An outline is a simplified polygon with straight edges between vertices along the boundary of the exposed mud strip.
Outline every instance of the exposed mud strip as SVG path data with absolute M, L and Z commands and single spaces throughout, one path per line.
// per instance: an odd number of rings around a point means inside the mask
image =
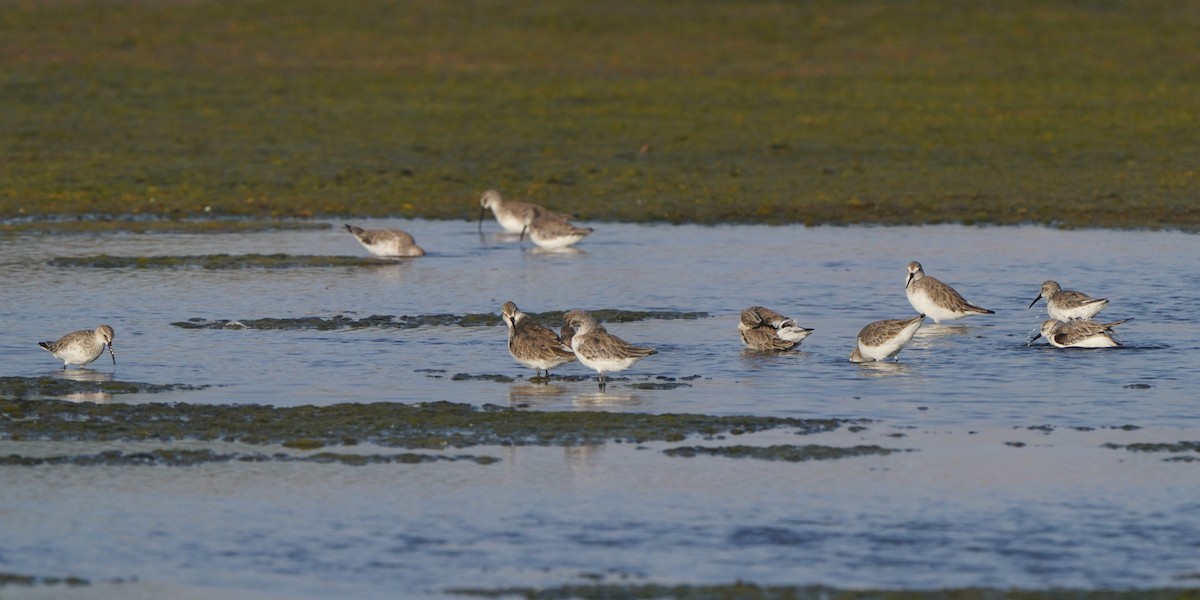
M 77 218 L 16 220 L 0 223 L 0 234 L 92 234 L 96 233 L 185 234 L 255 233 L 278 231 L 316 231 L 332 229 L 332 224 L 328 222 L 207 219 L 185 220 L 170 220 L 81 216 Z
M 691 458 L 698 456 L 720 456 L 732 458 L 748 458 L 775 461 L 800 462 L 815 460 L 826 460 L 875 455 L 882 456 L 907 450 L 886 448 L 875 445 L 861 445 L 850 447 L 835 447 L 819 445 L 789 445 L 759 447 L 742 445 L 709 447 L 697 446 L 671 448 L 663 451 L 668 456 Z
M 82 257 L 56 257 L 47 262 L 50 266 L 78 268 L 127 268 L 150 269 L 199 268 L 210 270 L 262 268 L 278 269 L 285 268 L 328 267 L 366 267 L 395 265 L 397 260 L 390 259 L 350 256 L 331 256 L 268 254 L 247 254 L 241 255 L 219 254 L 183 256 L 114 256 L 102 254 Z
M 414 453 L 388 454 L 352 454 L 325 452 L 308 455 L 249 453 L 220 453 L 210 450 L 157 449 L 139 452 L 105 451 L 93 454 L 67 455 L 36 457 L 13 454 L 0 457 L 0 467 L 15 466 L 69 465 L 78 466 L 152 466 L 185 467 L 211 463 L 242 462 L 299 462 L 359 466 L 381 464 L 414 464 L 444 461 L 451 462 L 466 461 L 484 465 L 499 462 L 499 458 L 487 456 L 465 455 L 448 456 Z
M 858 421 L 744 416 L 711 416 L 691 414 L 641 414 L 594 412 L 545 412 L 442 402 L 414 404 L 385 403 L 279 408 L 259 405 L 121 404 L 74 403 L 54 400 L 16 400 L 0 400 L 0 437 L 18 440 L 90 441 L 199 439 L 260 444 L 290 444 L 299 448 L 365 443 L 404 448 L 439 448 L 484 445 L 523 445 L 568 446 L 609 442 L 683 441 L 689 435 L 733 435 L 789 427 L 802 434 L 830 431 Z
M 0 376 L 0 398 L 60 397 L 79 394 L 113 394 L 154 393 L 179 390 L 199 390 L 209 387 L 183 384 L 156 384 L 137 382 L 111 381 L 96 381 L 76 380 L 46 376 L 36 377 Z

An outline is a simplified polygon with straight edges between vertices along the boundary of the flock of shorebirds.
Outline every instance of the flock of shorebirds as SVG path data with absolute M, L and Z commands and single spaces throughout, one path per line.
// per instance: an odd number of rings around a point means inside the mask
M 520 311 L 510 300 L 502 306 L 501 312 L 508 329 L 508 351 L 519 364 L 535 370 L 535 378 L 548 377 L 550 369 L 575 360 L 598 372 L 600 389 L 605 387 L 605 373 L 627 369 L 639 360 L 655 353 L 654 348 L 635 346 L 610 333 L 589 314 L 578 309 L 564 313 L 562 330 L 557 333 Z M 909 342 L 928 316 L 938 323 L 978 314 L 994 314 L 994 311 L 970 304 L 952 287 L 924 273 L 919 262 L 908 264 L 908 279 L 905 286 L 907 298 L 919 314 L 907 319 L 882 320 L 870 323 L 859 332 L 849 360 L 856 363 L 879 361 L 896 357 Z M 1054 347 L 1104 348 L 1120 345 L 1113 339 L 1113 328 L 1126 320 L 1104 323 L 1090 320 L 1110 303 L 1107 299 L 1090 297 L 1082 292 L 1062 289 L 1056 281 L 1045 281 L 1029 308 L 1045 297 L 1050 319 L 1042 324 L 1039 334 L 1027 343 L 1044 336 Z M 754 351 L 787 351 L 798 346 L 815 330 L 798 325 L 794 320 L 762 306 L 751 306 L 741 312 L 737 328 L 744 345 Z
M 577 309 L 563 314 L 563 328 L 557 333 L 533 319 L 509 300 L 500 309 L 508 331 L 508 351 L 519 364 L 535 370 L 535 379 L 549 380 L 549 370 L 575 360 L 597 372 L 600 390 L 606 387 L 606 373 L 626 370 L 642 359 L 657 352 L 653 348 L 634 345 L 608 332 L 591 314 Z M 954 288 L 925 273 L 920 262 L 910 262 L 905 290 L 909 302 L 919 314 L 907 319 L 880 320 L 866 325 L 859 333 L 848 360 L 858 363 L 896 358 L 929 316 L 935 323 L 995 312 L 966 301 Z M 1039 333 L 1027 343 L 1043 337 L 1054 347 L 1102 348 L 1118 346 L 1113 328 L 1129 319 L 1103 323 L 1091 319 L 1108 305 L 1110 301 L 1063 288 L 1055 281 L 1045 281 L 1029 308 L 1045 298 L 1049 319 L 1042 323 Z M 571 225 L 567 216 L 530 203 L 507 201 L 496 190 L 488 190 L 481 196 L 480 232 L 485 211 L 490 209 L 499 225 L 510 233 L 527 234 L 540 248 L 561 249 L 577 243 L 594 230 Z M 741 311 L 737 330 L 746 348 L 757 351 L 790 351 L 815 331 L 763 306 L 752 306 Z M 77 331 L 40 346 L 68 365 L 86 365 L 99 358 L 107 347 L 115 365 L 112 326 L 101 325 L 95 329 Z M 348 224 L 344 227 L 372 254 L 383 257 L 418 257 L 425 253 L 408 232 L 392 229 L 365 230 Z

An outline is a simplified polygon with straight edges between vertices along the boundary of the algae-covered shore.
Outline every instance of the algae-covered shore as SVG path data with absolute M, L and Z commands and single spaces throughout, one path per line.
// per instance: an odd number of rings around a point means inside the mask
M 350 215 L 459 219 L 475 217 L 480 191 L 496 187 L 509 196 L 541 202 L 590 220 L 785 223 L 1044 223 L 1067 227 L 1200 227 L 1200 122 L 1200 64 L 1195 43 L 1200 6 L 1163 0 L 1133 3 L 1019 0 L 990 6 L 927 0 L 898 4 L 874 0 L 803 3 L 541 1 L 526 3 L 362 0 L 346 6 L 311 1 L 117 3 L 16 0 L 0 18 L 0 220 L 39 215 L 137 215 L 169 218 L 248 216 L 262 218 Z
M 383 403 L 284 408 L 260 405 L 100 404 L 14 398 L 0 401 L 0 436 L 14 440 L 95 441 L 123 440 L 127 441 L 191 439 L 260 444 L 280 444 L 313 449 L 329 445 L 353 445 L 363 442 L 398 448 L 457 448 L 484 445 L 569 445 L 601 443 L 614 440 L 635 443 L 654 440 L 680 441 L 691 435 L 741 434 L 778 428 L 790 428 L 806 434 L 834 430 L 850 422 L 838 419 L 800 419 L 769 417 L 721 417 L 686 414 L 652 415 L 623 413 L 522 411 L 497 407 L 476 408 L 469 405 L 444 402 L 412 404 Z

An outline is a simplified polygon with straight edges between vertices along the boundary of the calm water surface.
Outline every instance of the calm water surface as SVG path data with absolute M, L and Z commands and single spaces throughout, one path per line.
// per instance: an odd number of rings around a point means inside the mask
M 659 451 L 671 445 L 484 449 L 502 462 L 360 467 L 274 463 L 175 468 L 4 467 L 0 475 L 0 572 L 129 580 L 120 592 L 219 590 L 248 597 L 394 597 L 395 589 L 436 596 L 455 586 L 549 585 L 595 581 L 818 583 L 848 587 L 1045 586 L 1112 587 L 1195 585 L 1200 569 L 1200 465 L 1101 447 L 1105 443 L 1198 440 L 1200 237 L 1191 234 L 944 226 L 893 228 L 713 227 L 603 224 L 572 253 L 547 254 L 463 222 L 355 221 L 365 227 L 396 226 L 412 232 L 431 255 L 385 267 L 214 271 L 59 268 L 45 264 L 53 256 L 263 253 L 358 255 L 365 253 L 344 230 L 227 235 L 12 236 L 0 238 L 0 375 L 62 376 L 58 363 L 35 343 L 105 322 L 116 328 L 117 366 L 98 360 L 89 375 L 131 381 L 213 385 L 207 390 L 105 399 L 120 402 L 263 403 L 282 406 L 352 402 L 445 400 L 546 410 L 607 410 L 873 419 L 868 431 L 800 438 L 782 431 L 735 443 L 869 443 L 916 452 L 796 465 L 716 458 L 672 459 Z M 708 312 L 710 318 L 609 324 L 611 333 L 660 349 L 599 394 L 591 380 L 532 385 L 506 352 L 503 326 L 319 331 L 187 330 L 170 325 L 181 320 L 496 312 L 510 298 L 529 313 L 577 308 Z M 912 315 L 902 289 L 910 259 L 995 314 L 924 328 L 895 365 L 853 365 L 846 360 L 858 330 L 869 321 Z M 1113 301 L 1100 318 L 1134 318 L 1119 328 L 1123 349 L 1067 352 L 1027 342 L 1045 316 L 1044 302 L 1027 310 L 1045 278 Z M 736 332 L 737 312 L 750 304 L 765 304 L 817 330 L 796 353 L 766 356 L 743 352 Z M 79 453 L 81 445 L 3 442 L 2 453 Z M 628 384 L 694 376 L 689 387 L 643 391 Z M 516 376 L 515 383 L 450 380 L 457 373 Z M 584 367 L 571 363 L 555 374 L 584 375 Z

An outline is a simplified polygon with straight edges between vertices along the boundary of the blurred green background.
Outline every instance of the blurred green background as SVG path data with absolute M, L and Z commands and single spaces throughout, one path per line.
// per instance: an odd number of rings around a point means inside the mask
M 1200 2 L 870 0 L 791 2 L 567 0 L 563 1 L 207 0 L 0 0 L 0 218 L 42 215 L 250 216 L 255 217 L 373 216 L 474 218 L 481 191 L 491 188 L 590 220 L 785 223 L 1049 223 L 1064 227 L 1200 227 Z

